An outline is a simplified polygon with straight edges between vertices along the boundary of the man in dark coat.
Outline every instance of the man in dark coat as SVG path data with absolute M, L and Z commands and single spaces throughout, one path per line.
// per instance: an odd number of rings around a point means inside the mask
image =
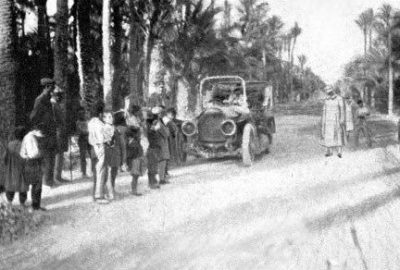
M 58 145 L 57 140 L 57 126 L 63 122 L 54 105 L 51 101 L 52 96 L 55 89 L 55 84 L 54 80 L 47 78 L 41 79 L 41 84 L 43 88 L 43 92 L 36 98 L 33 109 L 30 116 L 31 124 L 33 129 L 40 130 L 43 136 L 39 138 L 39 146 L 42 157 L 42 162 L 41 166 L 42 170 L 42 178 L 43 184 L 50 186 L 54 186 L 54 180 L 53 178 L 54 174 L 55 156 L 57 152 Z M 38 194 L 42 191 L 37 190 Z
M 63 97 L 63 90 L 57 87 L 56 87 L 52 95 L 51 102 L 53 105 L 54 114 L 57 119 L 57 129 L 56 127 L 57 144 L 55 160 L 54 175 L 54 183 L 67 182 L 62 177 L 62 172 L 64 161 L 64 152 L 68 151 L 68 139 L 66 129 L 65 113 L 61 105 Z

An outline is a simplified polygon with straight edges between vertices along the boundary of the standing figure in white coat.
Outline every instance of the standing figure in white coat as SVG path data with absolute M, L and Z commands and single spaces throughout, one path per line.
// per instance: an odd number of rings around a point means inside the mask
M 325 157 L 331 156 L 334 149 L 336 149 L 338 157 L 341 158 L 345 139 L 345 111 L 343 99 L 335 93 L 333 88 L 329 87 L 327 90 L 327 94 L 328 96 L 325 101 L 323 109 L 322 122 L 322 132 L 323 144 L 327 149 Z

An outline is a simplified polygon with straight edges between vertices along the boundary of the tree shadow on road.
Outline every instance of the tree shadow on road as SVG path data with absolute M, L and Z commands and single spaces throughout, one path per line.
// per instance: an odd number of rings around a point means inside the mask
M 335 225 L 341 224 L 346 222 L 355 220 L 365 216 L 390 203 L 400 197 L 400 188 L 399 186 L 394 189 L 368 198 L 353 206 L 342 206 L 328 211 L 321 216 L 312 219 L 305 222 L 306 228 L 311 232 L 324 230 Z

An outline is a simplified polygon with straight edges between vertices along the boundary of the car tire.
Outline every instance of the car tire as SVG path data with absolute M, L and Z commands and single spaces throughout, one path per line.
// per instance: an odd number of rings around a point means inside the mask
M 255 141 L 255 130 L 252 124 L 248 123 L 244 127 L 243 131 L 242 142 L 242 161 L 245 166 L 250 166 L 252 165 L 255 158 L 254 139 Z

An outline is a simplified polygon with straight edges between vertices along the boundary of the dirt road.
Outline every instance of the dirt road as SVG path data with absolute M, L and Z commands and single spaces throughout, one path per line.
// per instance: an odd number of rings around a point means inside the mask
M 347 149 L 342 159 L 335 157 L 325 158 L 323 149 L 319 144 L 319 117 L 310 115 L 278 115 L 277 120 L 278 130 L 271 153 L 263 157 L 251 168 L 242 167 L 239 160 L 226 160 L 196 164 L 173 170 L 171 184 L 164 187 L 159 191 L 149 191 L 143 179 L 141 185 L 146 194 L 139 198 L 129 196 L 129 176 L 121 176 L 118 180 L 119 200 L 109 205 L 99 206 L 90 202 L 90 183 L 83 181 L 57 188 L 46 194 L 45 202 L 50 210 L 45 226 L 36 233 L 9 246 L 0 248 L 0 268 L 5 269 L 274 269 L 397 269 L 400 264 L 400 207 L 399 198 L 400 154 L 395 142 L 395 128 L 391 123 L 379 120 L 373 122 L 376 137 L 375 148 Z

